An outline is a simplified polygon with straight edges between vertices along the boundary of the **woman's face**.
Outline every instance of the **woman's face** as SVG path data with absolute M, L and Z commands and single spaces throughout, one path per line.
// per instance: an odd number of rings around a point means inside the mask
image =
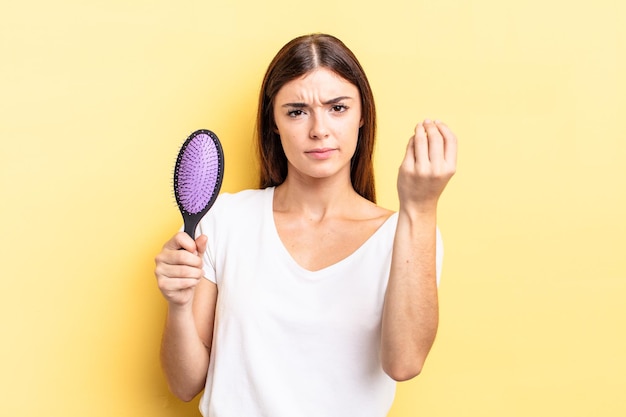
M 288 161 L 288 175 L 300 175 L 311 178 L 324 178 L 340 175 L 350 178 L 350 163 L 358 142 L 359 129 L 362 124 L 361 109 L 361 98 L 357 87 L 329 69 L 319 68 L 285 84 L 278 92 L 275 98 L 273 108 L 276 129 L 281 139 L 282 146 Z

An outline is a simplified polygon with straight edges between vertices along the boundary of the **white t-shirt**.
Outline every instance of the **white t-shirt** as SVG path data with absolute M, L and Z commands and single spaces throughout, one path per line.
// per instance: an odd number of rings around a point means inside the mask
M 199 231 L 210 238 L 204 260 L 206 278 L 218 284 L 218 294 L 212 350 L 206 385 L 200 404 L 202 415 L 209 417 L 381 417 L 387 415 L 395 394 L 395 383 L 383 370 L 379 359 L 380 330 L 383 302 L 388 278 L 397 214 L 393 214 L 361 247 L 348 257 L 330 266 L 314 272 L 304 269 L 291 256 L 278 236 L 273 217 L 273 187 L 262 190 L 248 190 L 233 194 L 221 194 L 212 208 L 199 225 Z M 441 243 L 438 237 L 437 273 L 439 277 L 441 258 Z

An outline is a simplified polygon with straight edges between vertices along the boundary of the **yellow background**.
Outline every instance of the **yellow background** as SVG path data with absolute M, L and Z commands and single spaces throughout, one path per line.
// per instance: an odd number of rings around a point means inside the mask
M 626 127 L 626 3 L 620 0 L 574 1 L 425 0 L 366 2 L 359 0 L 301 2 L 265 1 L 121 1 L 35 0 L 3 3 L 0 19 L 0 227 L 0 415 L 9 416 L 171 417 L 196 415 L 197 400 L 185 405 L 168 394 L 158 363 L 158 348 L 165 306 L 153 280 L 153 257 L 181 222 L 169 187 L 176 151 L 189 132 L 202 127 L 216 131 L 224 143 L 227 161 L 224 191 L 255 186 L 254 154 L 251 145 L 257 92 L 264 69 L 279 47 L 294 36 L 319 30 L 337 35 L 358 55 L 370 78 L 379 107 L 379 139 L 376 157 L 379 203 L 396 209 L 395 175 L 414 124 L 425 117 L 445 119 L 460 137 L 459 169 L 441 202 L 440 225 L 447 246 L 441 293 L 441 328 L 423 375 L 400 386 L 391 416 L 517 417 L 540 416 L 622 416 L 626 414 L 626 259 Z

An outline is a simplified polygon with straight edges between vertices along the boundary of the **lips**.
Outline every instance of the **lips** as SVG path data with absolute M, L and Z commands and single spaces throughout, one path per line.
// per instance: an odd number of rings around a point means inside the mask
M 326 159 L 332 156 L 332 154 L 338 149 L 332 148 L 317 148 L 305 152 L 305 153 L 313 158 L 318 159 Z

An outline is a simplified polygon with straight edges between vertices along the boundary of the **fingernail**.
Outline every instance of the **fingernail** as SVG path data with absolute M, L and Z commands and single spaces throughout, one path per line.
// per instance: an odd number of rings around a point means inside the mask
M 426 119 L 425 118 L 424 123 L 431 123 L 431 120 L 430 119 Z

